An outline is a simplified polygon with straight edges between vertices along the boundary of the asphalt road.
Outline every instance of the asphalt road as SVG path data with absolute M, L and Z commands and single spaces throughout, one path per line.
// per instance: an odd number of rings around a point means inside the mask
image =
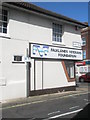
M 31 104 L 20 105 L 15 107 L 3 108 L 2 113 L 3 120 L 5 118 L 9 118 L 9 119 L 11 118 L 13 120 L 15 118 L 26 118 L 26 120 L 34 120 L 38 118 L 40 120 L 40 119 L 43 120 L 48 120 L 55 119 L 66 118 L 70 119 L 78 116 L 81 117 L 82 117 L 82 114 L 83 114 L 85 118 L 89 116 L 88 115 L 87 113 L 86 115 L 87 112 L 88 113 L 88 109 L 87 110 L 86 109 L 89 104 L 89 97 L 90 93 L 89 95 L 86 91 L 86 93 L 82 93 L 75 95 L 70 95 L 62 97 L 52 98 L 54 99 L 48 100 L 48 99 L 44 101 L 45 100 L 43 100 L 39 102 L 35 102 Z M 80 82 L 80 86 L 83 86 L 82 84 Z M 86 111 L 86 112 L 86 113 L 84 112 L 84 108 Z M 84 86 L 84 88 L 85 86 L 84 84 Z M 81 115 L 79 115 L 80 113 Z

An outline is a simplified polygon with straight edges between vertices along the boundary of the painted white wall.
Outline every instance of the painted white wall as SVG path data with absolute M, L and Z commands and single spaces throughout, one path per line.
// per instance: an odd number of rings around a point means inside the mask
M 66 76 L 61 62 L 59 61 L 51 61 L 47 60 L 49 61 L 43 61 L 43 70 L 44 68 L 43 72 L 44 71 L 43 75 L 45 76 L 43 76 L 44 82 L 43 80 L 44 84 L 43 82 L 44 88 L 45 89 L 62 87 L 70 86 L 74 86 L 75 84 L 75 82 L 68 82 Z
M 2 52 L 2 39 L 0 37 L 0 62 L 1 64 Z
M 2 71 L 4 79 L 5 79 L 6 85 L 2 86 L 2 99 L 8 99 L 21 97 L 25 97 L 26 95 L 26 64 L 24 63 L 12 63 L 12 59 L 13 55 L 22 55 L 26 56 L 26 49 L 28 46 L 28 42 L 24 41 L 14 40 L 12 39 L 8 40 L 10 39 L 6 40 L 8 39 L 3 39 L 2 46 L 3 51 L 2 62 Z
M 35 63 L 35 90 L 42 90 L 42 70 L 43 72 L 42 67 L 42 60 L 36 60 Z
M 10 11 L 9 31 L 10 34 L 9 34 L 11 38 L 22 40 L 26 40 L 27 42 L 27 40 L 31 42 L 36 42 L 44 44 L 50 44 L 52 31 L 51 27 L 51 23 L 50 20 L 47 19 L 42 17 L 42 18 L 36 15 L 32 14 L 31 14 L 24 12 L 19 11 L 19 13 L 17 10 L 14 10 Z
M 2 39 L 0 37 L 0 102 L 2 99 L 2 86 L 1 88 L 2 82 Z
M 53 44 L 52 41 L 52 23 L 53 21 L 60 24 L 63 24 L 63 29 L 64 32 L 62 37 L 63 41 L 64 48 L 65 47 L 69 47 L 73 48 L 73 42 L 80 42 L 81 44 L 81 39 L 80 28 L 77 32 L 75 29 L 75 26 L 73 25 L 68 24 L 64 24 L 65 23 L 55 21 L 44 17 L 42 17 L 38 15 L 25 12 L 17 10 L 13 9 L 15 10 L 10 10 L 10 14 L 9 15 L 10 19 L 9 24 L 9 29 L 10 37 L 15 39 L 26 40 L 30 41 L 30 42 L 46 44 L 54 45 L 58 45 L 57 44 Z M 57 46 L 61 46 L 60 44 Z
M 34 80 L 34 76 L 32 77 L 31 78 L 31 91 L 36 90 L 48 89 L 53 88 L 57 88 L 71 86 L 75 86 L 75 81 L 73 82 L 68 82 L 67 77 L 66 79 L 66 75 L 63 68 L 61 61 L 51 60 L 42 60 L 44 61 L 36 59 L 35 62 L 35 74 L 30 74 L 33 75 L 35 75 L 35 79 Z M 33 70 L 34 72 L 34 68 L 33 66 Z M 35 89 L 33 88 L 35 87 Z M 34 85 L 35 83 L 35 86 Z
M 81 36 L 80 29 L 76 31 L 75 28 L 76 27 L 71 25 L 65 24 L 64 27 L 64 33 L 63 38 L 64 44 L 68 47 L 70 47 L 77 48 L 73 46 L 73 42 L 77 42 L 81 44 L 82 40 L 81 41 Z M 78 49 L 81 49 L 81 47 L 79 48 L 78 46 Z
M 9 26 L 8 24 L 9 30 L 9 35 L 10 39 L 6 38 L 1 38 L 2 40 L 2 49 L 3 53 L 2 60 L 2 75 L 6 84 L 7 85 L 2 86 L 2 94 L 3 92 L 2 98 L 3 100 L 8 99 L 24 97 L 26 97 L 26 64 L 18 64 L 12 63 L 12 59 L 13 55 L 22 55 L 26 56 L 26 48 L 28 47 L 29 43 L 30 42 L 53 45 L 52 44 L 52 20 L 36 15 L 22 11 L 15 9 L 11 9 L 10 7 L 9 12 Z M 75 85 L 75 82 L 68 83 L 66 78 L 64 74 L 65 74 L 63 70 L 62 66 L 60 62 L 52 61 L 53 62 L 44 61 L 44 68 L 46 72 L 45 71 L 44 80 L 44 89 L 48 88 L 57 87 Z M 79 30 L 79 33 L 74 33 L 74 26 L 64 24 L 64 32 L 63 36 L 64 46 L 67 47 L 73 47 L 72 44 L 73 41 L 81 41 L 80 32 Z M 34 61 L 32 58 L 31 63 L 31 82 L 30 87 L 31 85 L 31 90 L 34 90 Z M 37 83 L 37 89 L 40 89 L 39 83 Z M 40 85 L 41 83 L 41 78 L 40 80 L 38 75 L 37 78 L 39 79 Z M 0 49 L 1 47 L 1 39 L 0 41 Z M 39 66 L 40 63 L 36 65 Z M 52 65 L 53 67 L 55 69 L 52 69 Z M 1 56 L 1 51 L 0 54 Z M 1 63 L 0 66 L 1 68 Z M 57 69 L 56 71 L 54 70 Z M 51 74 L 54 73 L 56 74 Z
M 1 69 L 2 67 L 1 68 L 2 58 L 2 39 L 0 39 L 0 78 L 2 73 Z

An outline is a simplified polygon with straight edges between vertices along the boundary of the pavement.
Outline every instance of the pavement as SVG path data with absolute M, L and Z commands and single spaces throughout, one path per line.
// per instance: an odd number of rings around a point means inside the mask
M 20 106 L 20 105 L 23 106 L 26 104 L 31 104 L 38 103 L 44 101 L 48 101 L 54 99 L 56 99 L 69 96 L 74 95 L 82 94 L 87 93 L 89 92 L 90 84 L 90 83 L 77 83 L 76 90 L 77 91 L 73 91 L 61 92 L 50 94 L 41 95 L 37 96 L 33 96 L 26 98 L 13 99 L 4 101 L 2 102 L 2 106 L 3 110 L 5 108 Z
M 19 119 L 33 120 L 37 120 L 38 117 L 38 120 L 45 120 L 58 119 L 60 120 L 60 118 L 68 118 L 70 119 L 75 117 L 76 118 L 83 115 L 83 118 L 88 118 L 88 108 L 90 101 L 88 96 L 90 95 L 89 89 L 90 84 L 86 83 L 78 83 L 76 89 L 76 91 L 61 92 L 52 94 L 48 94 L 44 95 L 34 96 L 26 98 L 22 98 L 16 99 L 5 101 L 2 104 L 2 114 L 3 120 L 7 119 L 10 120 Z M 86 111 L 86 115 L 85 113 L 84 111 Z

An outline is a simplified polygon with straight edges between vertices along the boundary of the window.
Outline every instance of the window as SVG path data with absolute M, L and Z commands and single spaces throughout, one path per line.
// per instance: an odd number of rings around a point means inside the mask
M 85 46 L 86 44 L 86 38 L 84 36 L 82 39 L 82 46 Z
M 0 11 L 0 33 L 5 33 L 6 34 L 7 33 L 7 29 L 8 19 L 8 11 L 6 10 L 2 10 L 2 14 Z
M 24 60 L 24 56 L 22 55 L 14 55 L 12 59 L 12 62 L 15 63 L 21 63 L 26 62 Z
M 83 59 L 86 59 L 86 50 L 83 50 Z
M 53 41 L 56 42 L 60 42 L 61 44 L 62 40 L 62 25 L 57 24 L 53 23 Z
M 75 75 L 74 62 L 69 61 L 65 61 L 66 68 L 69 76 L 70 78 L 74 78 L 75 76 Z
M 14 56 L 14 61 L 20 61 L 18 62 L 22 61 L 22 56 Z

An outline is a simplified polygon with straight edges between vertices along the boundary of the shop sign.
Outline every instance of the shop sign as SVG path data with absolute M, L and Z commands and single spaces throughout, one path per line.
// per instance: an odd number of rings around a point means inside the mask
M 82 50 L 76 49 L 65 48 L 64 46 L 64 48 L 62 47 L 51 46 L 47 45 L 35 44 L 30 44 L 30 49 L 31 47 L 30 53 L 31 51 L 30 56 L 32 58 L 41 58 L 56 59 L 67 59 L 70 60 L 68 59 L 73 60 L 82 60 Z
M 83 62 L 77 62 L 76 65 L 79 66 L 86 65 L 85 61 Z
M 79 42 L 73 42 L 73 47 L 77 47 L 80 48 L 81 47 L 81 43 Z

